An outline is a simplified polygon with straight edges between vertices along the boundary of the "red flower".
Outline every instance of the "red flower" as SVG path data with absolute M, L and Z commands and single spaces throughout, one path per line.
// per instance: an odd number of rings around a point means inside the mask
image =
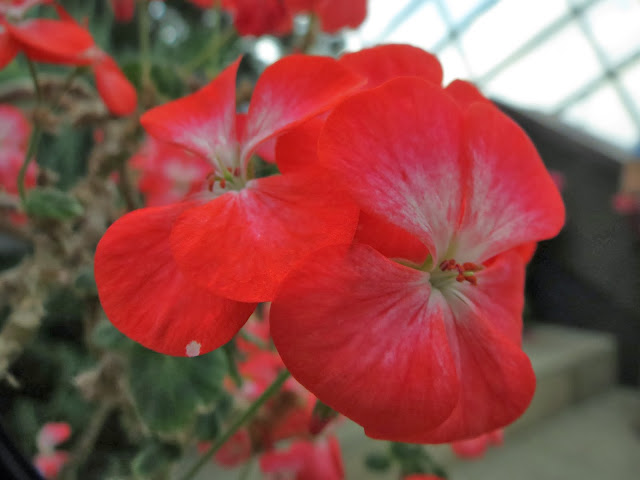
M 55 480 L 62 469 L 69 459 L 69 454 L 64 451 L 55 451 L 55 452 L 44 454 L 37 453 L 32 462 L 43 477 L 48 480 Z
M 206 87 L 196 93 L 147 112 L 140 120 L 151 135 L 164 141 L 171 141 L 210 161 L 211 172 L 204 182 L 209 188 L 191 201 L 164 207 L 142 209 L 127 215 L 110 227 L 98 246 L 95 263 L 96 279 L 104 309 L 114 325 L 131 338 L 154 350 L 175 355 L 205 353 L 228 342 L 243 325 L 257 302 L 271 300 L 280 282 L 297 261 L 316 249 L 326 245 L 350 241 L 357 221 L 357 208 L 349 203 L 343 195 L 322 184 L 321 179 L 302 174 L 281 175 L 250 180 L 249 157 L 261 143 L 326 110 L 359 85 L 362 81 L 331 59 L 320 57 L 290 56 L 266 69 L 256 85 L 245 123 L 235 121 L 235 77 L 239 62 L 235 62 Z
M 156 140 L 152 137 L 148 137 L 142 147 L 130 161 L 131 166 L 140 172 L 138 183 L 139 190 L 145 195 L 145 202 L 147 206 L 160 206 L 180 202 L 193 193 L 199 192 L 203 184 L 203 180 L 211 169 L 210 165 L 205 159 L 172 144 Z
M 511 423 L 527 408 L 536 386 L 530 362 L 520 347 L 525 262 L 513 248 L 557 234 L 564 222 L 564 208 L 558 192 L 530 141 L 517 125 L 485 101 L 468 102 L 455 96 L 455 89 L 444 91 L 434 84 L 416 77 L 396 79 L 347 99 L 329 115 L 319 140 L 319 160 L 366 213 L 392 226 L 402 234 L 385 239 L 389 250 L 382 252 L 365 243 L 328 247 L 308 257 L 285 279 L 271 308 L 271 331 L 275 345 L 294 377 L 325 403 L 363 426 L 370 437 L 409 442 L 442 443 L 476 436 Z M 415 255 L 416 241 L 424 246 L 420 256 Z
M 303 13 L 312 13 L 318 16 L 320 20 L 322 30 L 329 33 L 334 33 L 341 29 L 346 27 L 355 28 L 362 24 L 366 17 L 367 13 L 367 0 L 284 0 L 292 14 Z
M 473 438 L 458 441 L 451 444 L 451 448 L 458 457 L 469 459 L 479 458 L 483 456 L 485 452 L 490 445 L 503 445 L 503 429 L 499 429 Z
M 232 468 L 242 463 L 250 458 L 252 453 L 251 440 L 249 433 L 246 429 L 241 429 L 236 432 L 220 449 L 214 456 L 215 462 L 225 467 Z M 205 452 L 208 447 L 203 449 Z
M 33 460 L 33 463 L 45 479 L 55 479 L 69 459 L 69 454 L 64 451 L 55 450 L 56 446 L 67 441 L 71 434 L 71 428 L 69 424 L 65 422 L 48 422 L 42 427 L 37 436 L 36 443 L 38 451 Z
M 116 21 L 125 23 L 129 22 L 134 18 L 136 7 L 136 0 L 109 0 L 109 4 L 114 14 L 114 17 Z
M 18 173 L 24 161 L 27 147 L 27 143 L 30 135 L 31 127 L 21 110 L 11 105 L 0 105 L 0 188 L 10 194 L 14 195 L 18 193 L 17 182 Z M 27 187 L 35 185 L 35 164 L 32 164 L 27 171 L 25 182 Z
M 233 24 L 240 35 L 251 35 L 258 36 L 266 34 L 284 34 L 289 33 L 292 29 L 292 16 L 281 0 L 222 0 L 222 8 L 230 12 L 233 18 Z M 192 1 L 197 4 L 204 3 L 202 0 Z
M 340 447 L 336 437 L 318 438 L 314 442 L 301 440 L 292 443 L 288 450 L 267 452 L 260 457 L 260 470 L 264 473 L 272 475 L 267 478 L 277 479 L 284 478 L 298 480 L 341 480 L 345 477 Z
M 58 445 L 68 440 L 71 435 L 71 426 L 66 422 L 48 422 L 42 427 L 37 436 L 36 443 L 39 452 L 44 453 L 52 452 Z
M 1 18 L 2 30 L 0 34 L 0 68 L 4 67 L 18 51 L 22 51 L 27 57 L 34 61 L 66 65 L 89 66 L 93 69 L 98 92 L 110 111 L 117 115 L 126 115 L 132 113 L 137 105 L 137 93 L 112 58 L 96 45 L 90 33 L 74 21 L 72 17 L 59 5 L 55 5 L 60 20 L 44 18 L 27 19 L 16 23 L 10 23 Z
M 0 105 L 0 191 L 12 197 L 17 197 L 18 191 L 17 182 L 18 174 L 24 161 L 31 129 L 30 125 L 21 110 L 10 105 Z M 36 172 L 37 168 L 35 162 L 31 162 L 25 176 L 25 188 L 36 186 Z M 10 217 L 13 222 L 22 223 L 27 219 L 25 215 L 18 213 L 12 213 Z

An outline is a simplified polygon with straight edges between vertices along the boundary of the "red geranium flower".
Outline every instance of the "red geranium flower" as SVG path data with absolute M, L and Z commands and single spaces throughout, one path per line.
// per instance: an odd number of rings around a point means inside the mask
M 17 198 L 18 190 L 17 181 L 18 175 L 24 161 L 31 127 L 21 110 L 11 105 L 0 105 L 0 191 L 13 198 Z M 35 162 L 31 162 L 26 172 L 25 179 L 25 188 L 36 186 L 36 172 L 37 168 Z M 12 212 L 10 216 L 11 220 L 16 223 L 22 223 L 27 219 L 23 214 Z
M 69 459 L 69 455 L 66 451 L 56 450 L 55 448 L 69 439 L 71 432 L 71 428 L 69 424 L 65 422 L 47 422 L 37 434 L 36 444 L 38 452 L 33 459 L 33 463 L 45 479 L 55 479 Z
M 145 205 L 150 206 L 160 206 L 180 202 L 190 195 L 200 191 L 205 177 L 211 170 L 211 166 L 205 159 L 182 148 L 166 142 L 162 142 L 152 137 L 148 137 L 140 149 L 130 160 L 131 167 L 140 172 L 138 180 L 138 188 L 145 196 Z
M 273 34 L 277 35 L 290 33 L 292 29 L 292 15 L 281 0 L 222 0 L 222 8 L 230 12 L 233 18 L 233 24 L 240 35 L 251 35 L 258 36 L 266 34 Z M 201 0 L 197 1 L 191 0 L 195 3 L 205 3 Z
M 323 31 L 330 33 L 334 33 L 341 29 L 346 27 L 355 28 L 362 24 L 366 17 L 367 13 L 367 0 L 285 0 L 286 5 L 290 10 L 292 14 L 303 13 L 312 13 L 318 16 Z
M 292 443 L 288 450 L 266 452 L 260 458 L 260 470 L 266 474 L 273 474 L 266 477 L 272 479 L 287 478 L 298 480 L 342 480 L 344 476 L 344 470 L 339 443 L 334 436 L 319 438 L 312 441 L 300 440 Z
M 136 7 L 136 0 L 109 0 L 109 4 L 114 14 L 114 17 L 116 21 L 125 23 L 129 22 L 134 18 Z
M 367 214 L 387 222 L 403 234 L 393 238 L 393 258 L 363 243 L 325 248 L 308 257 L 285 279 L 271 308 L 271 329 L 274 342 L 290 372 L 320 400 L 363 426 L 370 437 L 409 442 L 442 443 L 476 436 L 509 424 L 525 410 L 535 390 L 535 379 L 529 360 L 520 347 L 525 262 L 513 248 L 558 234 L 564 220 L 564 209 L 559 193 L 530 141 L 518 126 L 487 102 L 457 100 L 454 89 L 446 90 L 419 78 L 400 78 L 348 98 L 329 115 L 319 141 L 319 160 Z M 420 256 L 404 254 L 415 252 L 416 241 L 424 246 Z
M 27 57 L 34 61 L 66 65 L 89 66 L 93 69 L 98 92 L 110 111 L 117 115 L 126 115 L 132 113 L 137 105 L 137 93 L 113 59 L 96 45 L 90 33 L 76 22 L 62 7 L 55 4 L 60 19 L 37 18 L 10 23 L 5 18 L 0 18 L 3 30 L 0 34 L 0 68 L 4 67 L 18 51 L 22 51 Z
M 244 324 L 257 302 L 271 300 L 280 282 L 297 261 L 322 246 L 351 240 L 357 221 L 357 208 L 338 192 L 323 184 L 322 179 L 303 174 L 282 175 L 250 180 L 249 157 L 261 143 L 328 109 L 361 83 L 361 79 L 327 57 L 290 56 L 267 68 L 256 85 L 247 117 L 235 117 L 235 78 L 239 60 L 230 66 L 205 88 L 187 97 L 156 108 L 146 113 L 140 121 L 150 134 L 164 141 L 171 141 L 210 161 L 211 174 L 202 182 L 206 187 L 201 195 L 189 201 L 164 207 L 142 209 L 127 215 L 110 227 L 98 246 L 95 263 L 96 279 L 104 309 L 113 324 L 131 338 L 154 350 L 175 355 L 206 353 L 228 342 Z

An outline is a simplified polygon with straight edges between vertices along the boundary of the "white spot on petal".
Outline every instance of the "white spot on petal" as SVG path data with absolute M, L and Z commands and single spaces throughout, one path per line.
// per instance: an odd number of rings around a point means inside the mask
M 201 344 L 194 340 L 193 339 L 186 347 L 186 353 L 188 357 L 194 357 L 199 355 L 200 354 Z

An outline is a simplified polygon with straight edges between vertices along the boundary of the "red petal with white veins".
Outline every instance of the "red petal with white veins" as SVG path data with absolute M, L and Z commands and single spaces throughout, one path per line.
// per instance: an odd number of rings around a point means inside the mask
M 279 170 L 283 173 L 291 173 L 304 171 L 306 169 L 318 167 L 318 141 L 324 122 L 323 118 L 316 117 L 286 132 L 277 139 L 275 156 Z
M 275 156 L 276 155 L 275 151 L 277 138 L 273 137 L 261 143 L 256 147 L 255 153 L 264 161 L 268 163 L 276 163 Z M 247 113 L 236 113 L 236 134 L 237 138 L 243 138 L 245 134 L 247 119 Z
M 485 269 L 475 273 L 478 283 L 477 287 L 467 283 L 457 284 L 455 289 L 476 305 L 482 309 L 492 328 L 508 338 L 515 344 L 520 345 L 522 338 L 522 315 L 524 304 L 524 298 L 525 264 L 519 251 L 515 249 L 495 257 Z
M 240 59 L 238 59 L 206 86 L 193 94 L 149 110 L 139 120 L 148 133 L 161 141 L 174 143 L 190 150 L 210 160 L 217 155 L 225 167 L 235 167 L 234 158 L 236 154 L 236 99 L 235 94 L 236 74 Z
M 137 94 L 135 89 L 125 76 L 116 63 L 111 57 L 106 54 L 102 54 L 94 63 L 92 66 L 95 75 L 96 87 L 102 99 L 110 112 L 116 115 L 127 115 L 133 113 L 137 106 Z
M 309 256 L 284 281 L 272 306 L 270 319 L 272 337 L 283 361 L 294 377 L 323 402 L 365 427 L 382 432 L 391 439 L 409 432 L 429 431 L 447 419 L 458 401 L 458 380 L 453 356 L 448 345 L 446 324 L 452 321 L 451 312 L 439 293 L 431 294 L 428 274 L 390 261 L 368 246 L 356 244 L 350 247 L 328 247 Z
M 519 126 L 493 106 L 475 102 L 465 113 L 465 156 L 469 159 L 470 171 L 466 187 L 466 206 L 458 237 L 459 261 L 481 262 L 520 244 L 550 238 L 559 232 L 564 222 L 564 206 L 559 192 L 532 143 Z
M 129 213 L 115 222 L 107 231 L 97 247 L 95 258 L 95 276 L 102 305 L 110 321 L 124 334 L 148 348 L 166 354 L 177 356 L 193 356 L 206 353 L 223 345 L 233 337 L 246 321 L 256 304 L 240 303 L 216 296 L 192 283 L 180 272 L 171 253 L 169 238 L 174 221 L 182 212 L 194 206 L 190 202 L 168 206 L 142 209 Z
M 330 58 L 300 55 L 292 55 L 282 59 L 266 69 L 256 83 L 249 109 L 247 127 L 242 143 L 242 157 L 245 161 L 259 143 L 301 123 L 312 117 L 329 109 L 362 84 L 364 80 Z
M 91 58 L 86 54 L 88 50 L 95 46 L 94 40 L 86 29 L 73 22 L 58 20 L 40 18 L 36 19 L 30 19 L 15 25 L 4 24 L 14 40 L 31 60 L 43 62 L 76 65 L 87 65 L 91 64 Z
M 336 107 L 327 120 L 319 141 L 319 161 L 332 172 L 336 182 L 340 182 L 362 208 L 402 228 L 420 239 L 437 260 L 444 255 L 457 228 L 462 208 L 464 178 L 466 167 L 460 159 L 462 115 L 458 107 L 440 87 L 418 78 L 399 78 L 374 89 L 354 95 Z
M 417 265 L 423 264 L 426 259 L 429 252 L 424 244 L 418 238 L 399 227 L 379 217 L 370 214 L 361 210 L 358 226 L 354 240 L 360 243 L 366 244 L 371 246 L 387 257 L 407 260 Z
M 415 76 L 434 83 L 440 85 L 443 77 L 443 70 L 437 58 L 433 55 L 421 49 L 408 45 L 393 44 L 379 46 L 344 55 L 339 61 L 340 64 L 365 77 L 368 81 L 364 87 L 369 88 L 374 88 L 392 79 L 403 76 Z
M 447 322 L 448 345 L 454 354 L 460 392 L 459 399 L 455 408 L 449 418 L 435 429 L 421 432 L 416 429 L 393 439 L 399 441 L 418 443 L 446 443 L 476 436 L 505 426 L 517 419 L 529 405 L 535 391 L 535 377 L 529 360 L 520 347 L 521 314 L 523 302 L 524 267 L 520 258 L 516 253 L 508 253 L 477 274 L 477 287 L 465 282 L 461 284 L 454 281 L 452 288 L 443 290 L 443 300 L 447 302 L 453 315 L 451 322 Z M 366 434 L 375 438 L 390 439 L 387 429 L 364 425 Z
M 240 301 L 251 302 L 270 301 L 283 278 L 297 262 L 322 246 L 351 242 L 357 225 L 358 210 L 342 192 L 333 189 L 319 177 L 292 174 L 268 177 L 250 181 L 242 191 L 226 193 L 202 206 L 187 210 L 174 225 L 171 241 L 175 257 L 180 267 L 190 278 L 220 295 Z

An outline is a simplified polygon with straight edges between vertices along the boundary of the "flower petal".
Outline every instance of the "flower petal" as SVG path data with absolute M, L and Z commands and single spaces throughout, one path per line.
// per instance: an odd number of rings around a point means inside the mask
M 8 32 L 3 25 L 0 25 L 0 69 L 2 69 L 12 61 L 17 54 L 19 50 L 18 46 L 13 40 Z
M 195 281 L 220 295 L 244 302 L 271 301 L 281 281 L 296 263 L 310 253 L 324 246 L 352 241 L 357 222 L 358 210 L 343 193 L 325 185 L 319 177 L 301 175 L 280 175 L 253 180 L 241 191 L 227 193 L 204 205 L 186 211 L 174 226 L 171 240 L 175 257 L 182 270 Z
M 445 323 L 451 321 L 451 312 L 440 303 L 432 306 L 428 274 L 392 262 L 368 246 L 356 244 L 350 247 L 328 247 L 308 257 L 284 281 L 271 308 L 271 331 L 274 342 L 285 364 L 295 378 L 323 402 L 365 427 L 384 433 L 390 439 L 410 432 L 429 431 L 444 421 L 450 414 L 458 400 L 458 384 L 453 356 L 448 347 Z
M 340 58 L 339 63 L 353 71 L 365 77 L 368 81 L 364 87 L 369 88 L 374 88 L 392 79 L 403 76 L 417 76 L 434 83 L 440 85 L 443 77 L 443 70 L 437 58 L 433 55 L 419 48 L 408 45 L 390 44 L 375 47 L 344 55 Z
M 418 443 L 446 443 L 478 436 L 509 424 L 521 415 L 530 403 L 535 389 L 535 376 L 528 358 L 520 347 L 521 314 L 523 302 L 524 266 L 518 254 L 511 252 L 477 274 L 477 287 L 465 282 L 443 292 L 455 320 L 447 324 L 448 343 L 456 359 L 456 369 L 459 380 L 460 394 L 456 407 L 446 421 L 431 431 L 417 432 L 400 437 L 399 441 Z M 375 438 L 388 438 L 387 432 L 381 429 L 365 428 L 365 433 Z
M 95 276 L 101 301 L 108 318 L 119 330 L 130 338 L 155 351 L 176 356 L 192 356 L 205 353 L 217 348 L 229 341 L 242 326 L 255 308 L 255 304 L 241 303 L 218 297 L 187 280 L 179 270 L 172 256 L 169 241 L 170 232 L 175 219 L 184 211 L 194 206 L 190 202 L 162 207 L 141 209 L 130 213 L 116 221 L 107 231 L 97 247 L 95 258 Z
M 429 252 L 424 244 L 416 237 L 405 230 L 379 217 L 370 214 L 361 210 L 358 226 L 354 240 L 360 243 L 366 244 L 371 246 L 387 257 L 407 260 L 417 265 L 421 265 L 426 259 Z
M 322 30 L 328 33 L 334 33 L 345 27 L 356 28 L 364 22 L 367 14 L 367 0 L 351 0 L 347 1 L 341 0 L 325 0 L 318 3 L 316 8 L 316 12 L 321 21 Z
M 236 73 L 240 62 L 239 58 L 206 86 L 193 94 L 149 110 L 139 120 L 149 134 L 164 142 L 172 142 L 190 150 L 210 160 L 218 156 L 225 166 L 234 166 L 233 156 L 235 155 L 236 141 L 235 95 Z
M 460 160 L 461 114 L 454 102 L 437 86 L 418 78 L 400 78 L 389 82 L 375 89 L 356 94 L 343 102 L 329 115 L 319 142 L 320 162 L 333 173 L 335 180 L 343 185 L 362 209 L 398 226 L 416 236 L 424 243 L 436 259 L 444 255 L 457 228 L 462 207 L 464 166 Z
M 480 91 L 470 82 L 461 80 L 453 80 L 445 89 L 445 90 L 463 110 L 470 106 L 473 102 L 479 102 L 486 103 L 490 105 L 493 105 L 491 101 L 484 97 Z
M 308 168 L 318 168 L 318 140 L 325 121 L 323 118 L 316 117 L 286 132 L 277 139 L 275 156 L 279 170 L 283 173 L 303 171 Z
M 242 143 L 241 158 L 246 160 L 259 143 L 301 123 L 312 117 L 329 109 L 363 83 L 363 79 L 328 57 L 297 55 L 290 55 L 268 67 L 257 81 L 249 108 L 246 133 Z
M 113 12 L 115 20 L 118 22 L 128 23 L 134 18 L 135 14 L 136 4 L 135 0 L 109 0 L 109 4 Z
M 61 20 L 38 18 L 24 21 L 18 24 L 13 25 L 6 23 L 4 24 L 14 40 L 31 60 L 52 63 L 79 65 L 89 65 L 91 61 L 89 55 L 85 55 L 89 49 L 95 46 L 94 40 L 86 29 L 73 22 Z
M 233 23 L 236 29 L 241 36 L 245 36 L 249 35 L 260 36 L 266 34 L 285 34 L 290 32 L 292 28 L 292 17 L 280 0 L 222 0 L 221 7 L 230 12 L 233 18 Z M 213 3 L 212 1 L 200 0 L 190 0 L 195 3 Z
M 520 244 L 550 238 L 559 232 L 564 222 L 564 207 L 560 194 L 531 141 L 517 124 L 491 105 L 476 103 L 469 107 L 465 114 L 465 154 L 469 158 L 470 172 L 466 189 L 466 204 L 458 241 L 458 249 L 461 253 L 459 261 L 481 262 Z
M 133 113 L 137 106 L 137 94 L 135 89 L 111 57 L 103 53 L 92 65 L 94 72 L 97 89 L 102 99 L 110 112 L 116 115 L 127 115 Z

